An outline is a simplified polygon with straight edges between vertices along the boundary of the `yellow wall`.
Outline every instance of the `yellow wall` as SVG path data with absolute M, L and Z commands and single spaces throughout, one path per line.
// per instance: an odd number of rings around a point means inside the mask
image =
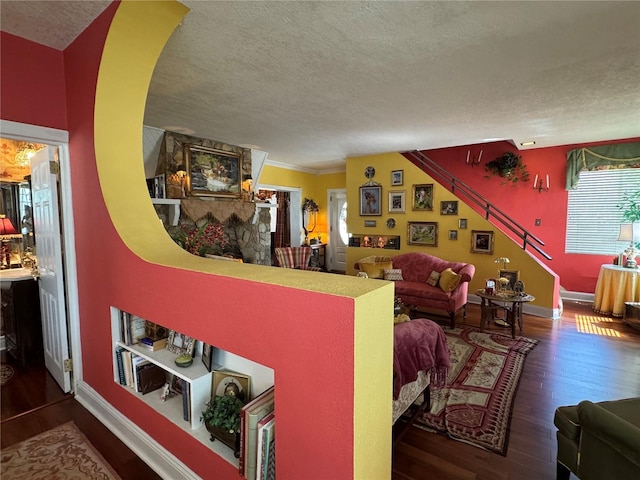
M 348 229 L 351 234 L 390 235 L 399 235 L 401 248 L 396 250 L 351 247 L 347 249 L 347 274 L 356 274 L 354 264 L 361 258 L 372 255 L 385 255 L 392 256 L 400 253 L 423 252 L 451 261 L 461 261 L 476 265 L 476 274 L 470 285 L 469 293 L 484 287 L 484 279 L 496 276 L 499 265 L 494 263 L 495 258 L 502 256 L 510 258 L 511 262 L 506 269 L 520 271 L 520 277 L 525 284 L 527 292 L 537 298 L 532 304 L 551 309 L 558 307 L 553 305 L 554 284 L 558 277 L 551 272 L 499 230 L 456 196 L 397 152 L 347 159 L 347 171 Z M 359 188 L 369 180 L 363 175 L 367 166 L 374 166 L 376 173 L 372 180 L 382 185 L 381 216 L 359 216 Z M 407 245 L 407 224 L 411 221 L 438 222 L 438 247 Z M 412 211 L 412 184 L 434 184 L 434 211 Z M 471 230 L 495 231 L 494 253 L 490 255 L 471 253 Z M 388 191 L 405 191 L 406 204 L 404 213 L 388 213 Z M 458 200 L 459 215 L 439 215 L 440 201 Z M 404 185 L 391 187 L 391 170 L 404 170 Z M 457 221 L 462 218 L 468 219 L 468 229 L 460 230 Z M 458 240 L 448 240 L 448 230 L 458 230 Z M 385 225 L 388 218 L 395 218 L 396 228 L 390 229 Z M 376 220 L 376 227 L 364 227 L 364 220 Z

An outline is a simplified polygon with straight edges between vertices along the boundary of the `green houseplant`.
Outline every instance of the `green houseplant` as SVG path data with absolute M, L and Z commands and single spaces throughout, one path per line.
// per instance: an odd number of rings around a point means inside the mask
M 202 413 L 201 419 L 207 427 L 217 427 L 231 434 L 237 433 L 240 427 L 240 412 L 244 404 L 238 397 L 230 395 L 218 395 L 205 404 L 205 409 Z
M 522 157 L 512 152 L 505 152 L 505 153 L 493 160 L 485 164 L 485 171 L 490 174 L 484 177 L 487 178 L 497 175 L 504 179 L 502 184 L 506 184 L 508 182 L 516 183 L 520 181 L 527 181 L 529 178 L 529 174 L 524 163 L 522 161 Z
M 617 208 L 622 211 L 623 219 L 628 221 L 630 223 L 640 222 L 640 190 L 637 191 L 629 193 L 628 192 L 623 194 L 623 203 L 618 205 L 617 204 Z M 634 245 L 638 249 L 640 249 L 640 241 Z

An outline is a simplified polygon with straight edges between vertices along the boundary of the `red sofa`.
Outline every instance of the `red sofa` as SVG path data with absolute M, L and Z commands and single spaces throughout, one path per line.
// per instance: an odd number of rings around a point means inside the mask
M 464 319 L 466 316 L 466 310 L 468 286 L 475 273 L 475 265 L 459 262 L 450 262 L 431 255 L 418 252 L 397 255 L 391 258 L 394 269 L 401 269 L 403 280 L 395 281 L 395 293 L 408 307 L 423 307 L 431 309 L 447 311 L 451 322 L 451 328 L 455 328 L 455 315 L 462 307 Z M 461 276 L 459 285 L 450 292 L 445 292 L 439 285 L 433 286 L 426 282 L 432 271 L 441 272 L 449 268 Z

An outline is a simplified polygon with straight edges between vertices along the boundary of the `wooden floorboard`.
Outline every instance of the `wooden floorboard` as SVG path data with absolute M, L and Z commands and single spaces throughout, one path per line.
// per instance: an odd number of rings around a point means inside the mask
M 514 403 L 507 454 L 503 456 L 452 440 L 443 435 L 432 433 L 413 427 L 395 447 L 392 478 L 396 480 L 415 480 L 429 478 L 460 480 L 470 478 L 477 480 L 555 480 L 556 431 L 552 420 L 557 406 L 575 404 L 584 399 L 599 401 L 640 396 L 640 331 L 627 326 L 619 319 L 612 319 L 594 314 L 589 303 L 565 302 L 562 318 L 555 321 L 525 315 L 523 336 L 539 340 L 538 344 L 527 357 Z M 469 305 L 466 321 L 457 324 L 479 327 L 479 306 Z M 602 335 L 581 332 L 583 318 L 590 318 L 602 331 Z M 446 318 L 438 321 L 446 325 Z M 491 330 L 501 330 L 495 325 Z
M 612 320 L 594 315 L 589 304 L 565 302 L 563 318 L 555 321 L 525 315 L 523 335 L 540 341 L 527 357 L 514 403 L 507 456 L 503 456 L 433 433 L 412 427 L 394 449 L 392 480 L 423 480 L 429 478 L 443 480 L 542 480 L 555 478 L 555 463 L 556 445 L 553 415 L 557 406 L 577 403 L 584 399 L 598 401 L 640 396 L 640 331 L 623 324 L 620 319 Z M 153 479 L 160 478 L 104 426 L 75 400 L 64 396 L 44 367 L 40 366 L 19 371 L 15 379 L 2 388 L 2 422 L 0 447 L 4 448 L 72 419 L 123 479 Z M 621 337 L 596 335 L 578 332 L 577 316 L 595 317 L 605 333 L 617 332 Z M 479 327 L 479 307 L 470 304 L 466 321 L 459 323 Z M 48 406 L 14 418 L 9 418 L 44 404 Z M 448 325 L 447 318 L 439 320 Z

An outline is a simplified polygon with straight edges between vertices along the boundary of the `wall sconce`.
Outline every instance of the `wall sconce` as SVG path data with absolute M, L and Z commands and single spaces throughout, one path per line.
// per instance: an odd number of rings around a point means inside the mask
M 254 201 L 253 181 L 251 175 L 243 175 L 242 188 L 244 199 L 246 201 Z
M 549 189 L 549 176 L 550 175 L 546 174 L 546 187 L 545 185 L 542 177 L 539 178 L 538 174 L 537 173 L 534 179 L 533 186 L 533 190 L 538 190 L 539 193 L 543 191 L 548 191 Z
M 185 170 L 179 170 L 175 173 L 179 179 L 181 188 L 181 198 L 185 198 L 186 194 L 185 189 L 185 185 L 187 173 Z
M 470 150 L 468 150 L 466 160 L 466 164 L 471 166 L 474 167 L 480 164 L 483 151 L 481 150 L 477 157 L 476 156 L 471 154 Z

